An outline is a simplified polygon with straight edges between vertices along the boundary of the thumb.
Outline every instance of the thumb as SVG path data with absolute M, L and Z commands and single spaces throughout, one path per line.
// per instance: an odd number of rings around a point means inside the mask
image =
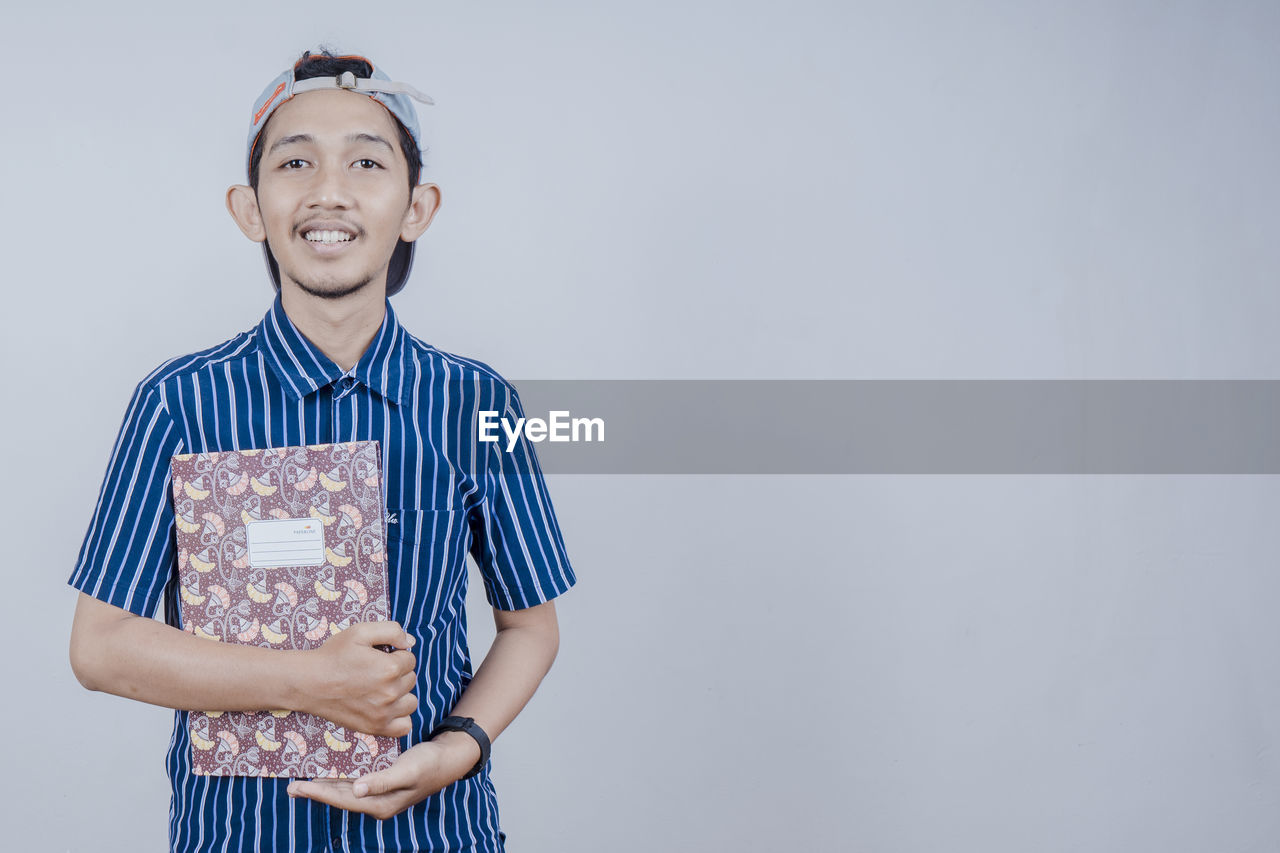
M 369 774 L 358 779 L 353 783 L 352 792 L 357 798 L 371 795 L 384 794 L 410 787 L 413 781 L 412 773 L 408 768 L 397 765 L 393 765 L 386 769 Z

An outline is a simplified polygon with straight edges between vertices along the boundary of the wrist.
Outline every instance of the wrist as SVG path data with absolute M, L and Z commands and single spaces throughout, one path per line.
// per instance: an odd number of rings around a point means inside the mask
M 287 650 L 277 653 L 279 664 L 275 683 L 279 685 L 281 708 L 315 714 L 313 703 L 321 691 L 316 680 L 316 656 L 313 650 Z
M 478 757 L 471 767 L 458 779 L 468 779 L 480 773 L 489 760 L 491 742 L 486 732 L 471 717 L 464 717 L 454 714 L 443 719 L 430 733 L 427 740 L 431 740 L 446 732 L 456 732 L 465 735 L 475 742 L 479 751 Z
M 481 756 L 480 746 L 474 738 L 462 731 L 442 731 L 428 741 L 442 748 L 442 760 L 450 775 L 455 779 L 460 779 L 471 771 Z

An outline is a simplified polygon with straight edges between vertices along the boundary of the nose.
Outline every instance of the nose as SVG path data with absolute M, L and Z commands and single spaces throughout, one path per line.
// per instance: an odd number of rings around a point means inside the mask
M 308 207 L 329 208 L 345 208 L 351 205 L 350 189 L 347 183 L 345 170 L 337 163 L 323 163 L 317 166 L 309 189 L 308 200 Z

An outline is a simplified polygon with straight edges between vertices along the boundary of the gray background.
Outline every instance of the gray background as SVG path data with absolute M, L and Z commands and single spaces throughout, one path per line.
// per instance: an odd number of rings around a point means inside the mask
M 420 338 L 487 361 L 511 378 L 1275 378 L 1280 375 L 1277 200 L 1280 196 L 1280 11 L 1269 2 L 698 3 L 218 3 L 203 7 L 32 3 L 4 13 L 5 366 L 3 702 L 5 847 L 29 851 L 162 849 L 168 801 L 162 761 L 171 713 L 80 689 L 65 659 L 74 594 L 66 585 L 132 385 L 166 357 L 214 344 L 256 323 L 272 297 L 259 251 L 236 231 L 221 202 L 227 184 L 241 181 L 249 105 L 268 79 L 318 40 L 370 55 L 439 101 L 425 112 L 430 171 L 445 199 L 396 310 Z M 558 602 L 563 650 L 536 698 L 495 746 L 495 777 L 512 850 L 1196 851 L 1264 851 L 1280 846 L 1276 478 L 1157 476 L 554 476 L 550 485 L 581 584 Z M 473 584 L 473 652 L 482 655 L 493 632 L 478 584 Z

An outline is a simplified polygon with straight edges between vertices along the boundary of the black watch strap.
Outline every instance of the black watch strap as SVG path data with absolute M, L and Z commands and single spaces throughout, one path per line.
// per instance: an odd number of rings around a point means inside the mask
M 467 779 L 477 775 L 489 760 L 491 751 L 491 743 L 489 738 L 480 726 L 470 717 L 449 716 L 443 719 L 431 732 L 427 740 L 433 740 L 437 734 L 446 731 L 460 731 L 466 733 L 476 740 L 481 750 L 480 758 L 474 766 L 462 779 Z

